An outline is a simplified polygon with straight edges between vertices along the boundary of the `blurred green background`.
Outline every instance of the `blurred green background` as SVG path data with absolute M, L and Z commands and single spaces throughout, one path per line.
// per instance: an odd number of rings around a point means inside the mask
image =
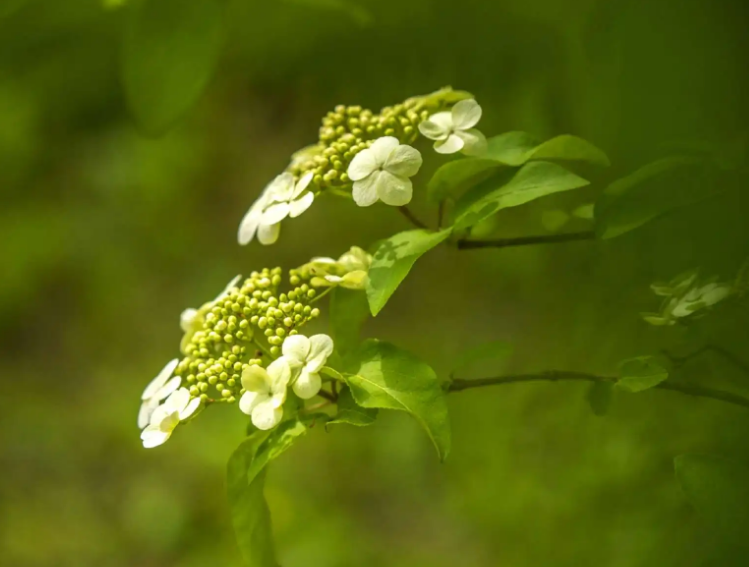
M 258 193 L 286 164 L 292 151 L 316 140 L 320 118 L 336 104 L 360 104 L 375 109 L 449 84 L 474 93 L 484 109 L 483 132 L 526 130 L 544 138 L 567 132 L 586 137 L 608 152 L 614 165 L 585 190 L 502 212 L 495 221 L 498 236 L 543 233 L 542 211 L 589 202 L 604 183 L 662 154 L 679 139 L 723 143 L 747 131 L 747 8 L 741 0 L 370 0 L 359 2 L 300 0 L 235 0 L 228 5 L 230 26 L 218 68 L 200 100 L 171 131 L 157 139 L 140 135 L 129 115 L 120 79 L 121 37 L 130 6 L 106 10 L 95 0 L 3 0 L 0 23 L 0 378 L 0 564 L 10 567 L 239 566 L 224 493 L 224 463 L 243 435 L 246 417 L 225 407 L 206 412 L 159 450 L 143 450 L 135 424 L 140 392 L 166 361 L 178 354 L 180 311 L 214 297 L 235 274 L 266 266 L 296 267 L 316 255 L 334 256 L 409 227 L 390 207 L 357 208 L 341 200 L 321 199 L 304 216 L 285 224 L 278 245 L 238 247 L 237 224 Z M 283 567 L 415 567 L 660 566 L 743 565 L 747 555 L 720 548 L 691 509 L 673 477 L 673 456 L 700 451 L 749 460 L 749 412 L 726 404 L 658 391 L 616 396 L 609 416 L 595 417 L 585 401 L 586 385 L 539 383 L 470 391 L 451 396 L 454 452 L 443 466 L 417 424 L 403 415 L 384 415 L 373 428 L 317 430 L 271 467 L 267 491 Z M 614 240 L 500 250 L 460 251 L 442 248 L 422 259 L 382 314 L 366 325 L 365 334 L 389 340 L 420 354 L 444 378 L 462 348 L 501 338 L 516 348 L 508 364 L 477 369 L 474 375 L 556 369 L 611 373 L 622 358 L 713 342 L 749 359 L 746 305 L 717 310 L 690 329 L 648 327 L 637 314 L 658 308 L 647 284 L 693 267 L 730 279 L 749 252 L 749 195 L 735 191 Z M 681 379 L 749 394 L 749 377 L 708 355 L 685 368 Z M 432 222 L 421 192 L 413 208 Z

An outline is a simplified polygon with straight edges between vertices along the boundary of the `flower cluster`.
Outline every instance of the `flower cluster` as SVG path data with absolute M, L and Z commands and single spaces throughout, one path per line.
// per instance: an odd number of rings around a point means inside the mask
M 308 263 L 300 267 L 297 272 L 310 279 L 310 284 L 315 287 L 328 287 L 339 286 L 350 289 L 360 290 L 366 287 L 369 269 L 372 261 L 372 256 L 361 248 L 354 246 L 337 260 L 327 257 L 320 257 L 314 258 Z
M 730 296 L 734 291 L 734 286 L 728 283 L 719 283 L 717 277 L 706 280 L 700 280 L 698 270 L 691 270 L 678 276 L 668 283 L 655 283 L 651 287 L 655 294 L 664 298 L 660 311 L 656 313 L 642 313 L 643 319 L 652 325 L 674 325 L 680 320 L 696 315 Z
M 197 309 L 187 309 L 181 314 L 180 323 L 184 334 L 181 344 L 183 358 L 171 360 L 143 391 L 138 419 L 143 445 L 148 448 L 160 445 L 167 441 L 177 426 L 193 418 L 208 404 L 239 402 L 240 410 L 251 416 L 252 423 L 259 429 L 271 429 L 282 420 L 289 390 L 296 399 L 307 400 L 316 396 L 322 387 L 320 372 L 334 348 L 332 339 L 323 333 L 307 337 L 299 333 L 299 328 L 320 316 L 320 309 L 311 305 L 326 293 L 315 288 L 340 286 L 363 290 L 372 256 L 354 246 L 338 259 L 316 258 L 299 268 L 288 271 L 288 291 L 282 293 L 283 273 L 280 267 L 252 273 L 249 278 L 235 277 L 218 296 Z
M 446 88 L 429 95 L 414 97 L 394 106 L 383 108 L 378 114 L 358 106 L 338 106 L 324 117 L 317 143 L 296 152 L 285 172 L 274 179 L 263 191 L 241 221 L 238 233 L 238 242 L 244 246 L 256 238 L 262 245 L 276 243 L 280 232 L 280 223 L 287 217 L 295 218 L 308 209 L 318 195 L 325 191 L 335 195 L 352 197 L 357 205 L 364 207 L 380 201 L 388 205 L 403 206 L 411 201 L 413 190 L 410 178 L 417 174 L 422 164 L 421 153 L 411 146 L 421 134 L 435 141 L 435 151 L 445 154 L 461 151 L 470 155 L 477 155 L 484 151 L 486 139 L 475 127 L 481 117 L 481 107 L 466 93 Z

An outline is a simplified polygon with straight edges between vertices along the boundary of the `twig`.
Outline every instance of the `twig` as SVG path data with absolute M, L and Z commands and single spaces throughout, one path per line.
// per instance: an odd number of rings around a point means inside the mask
M 456 241 L 458 249 L 500 248 L 538 244 L 559 243 L 575 241 L 590 240 L 594 239 L 595 235 L 594 231 L 579 232 L 559 234 L 527 236 L 523 237 L 493 239 L 489 240 L 472 240 L 464 239 Z
M 320 389 L 317 395 L 331 402 L 335 402 L 336 401 L 336 397 L 331 393 L 325 390 Z
M 418 228 L 428 229 L 428 226 L 416 217 L 413 213 L 408 207 L 404 206 L 396 207 L 401 213 L 404 216 L 414 225 Z
M 448 384 L 447 388 L 448 392 L 457 392 L 474 388 L 504 384 L 543 381 L 583 381 L 605 383 L 615 383 L 618 378 L 611 376 L 601 376 L 579 372 L 557 371 L 549 371 L 536 374 L 528 374 L 499 377 L 482 378 L 473 380 L 455 379 Z M 655 388 L 679 392 L 686 395 L 713 399 L 744 407 L 749 408 L 749 399 L 727 392 L 720 390 L 665 381 L 655 386 Z

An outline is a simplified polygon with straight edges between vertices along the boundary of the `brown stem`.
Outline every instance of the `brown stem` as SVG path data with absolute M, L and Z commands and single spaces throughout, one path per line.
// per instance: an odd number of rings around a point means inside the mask
M 413 213 L 409 208 L 405 206 L 401 206 L 396 208 L 401 212 L 401 214 L 405 217 L 414 225 L 419 228 L 424 229 L 428 229 L 428 226 L 416 217 Z
M 500 248 L 538 244 L 559 243 L 575 241 L 590 240 L 594 239 L 595 235 L 594 231 L 583 231 L 579 232 L 558 234 L 528 236 L 522 237 L 493 239 L 487 240 L 472 240 L 464 239 L 457 241 L 457 245 L 458 249 Z
M 528 374 L 499 377 L 482 378 L 473 380 L 455 379 L 450 382 L 447 388 L 448 392 L 457 392 L 473 388 L 514 383 L 545 381 L 582 381 L 606 383 L 615 383 L 618 378 L 610 376 L 601 376 L 579 372 L 557 371 L 549 371 L 536 374 Z M 679 392 L 686 395 L 713 399 L 744 407 L 749 408 L 749 399 L 727 392 L 720 390 L 691 385 L 681 384 L 665 381 L 655 386 L 655 388 Z

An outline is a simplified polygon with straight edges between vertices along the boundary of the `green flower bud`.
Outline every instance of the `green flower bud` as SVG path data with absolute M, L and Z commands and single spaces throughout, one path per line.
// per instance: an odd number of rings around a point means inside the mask
M 280 354 L 280 348 L 277 346 L 273 346 L 270 348 L 270 352 L 273 357 L 278 357 Z

